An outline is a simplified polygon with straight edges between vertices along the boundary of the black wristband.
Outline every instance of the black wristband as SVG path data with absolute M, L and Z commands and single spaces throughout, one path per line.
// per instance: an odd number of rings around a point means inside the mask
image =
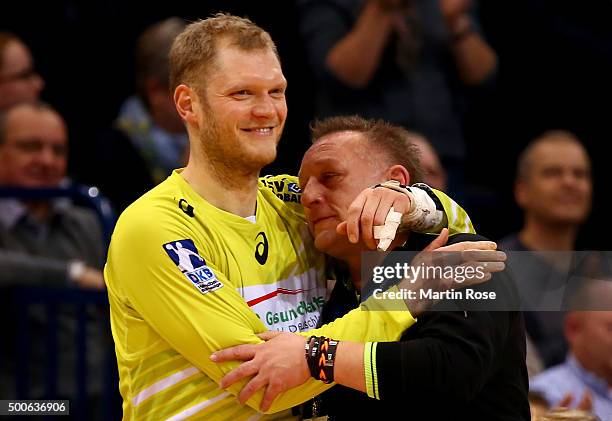
M 321 355 L 319 359 L 319 379 L 326 383 L 326 384 L 334 382 L 334 373 L 335 359 L 337 347 L 339 341 L 334 340 L 326 338 L 321 345 L 321 349 L 320 353 Z
M 315 336 L 311 336 L 307 341 L 305 347 L 305 356 L 310 373 L 313 378 L 318 379 L 317 374 L 318 372 L 316 362 L 317 356 L 318 358 L 320 344 L 319 343 L 319 338 Z
M 308 367 L 312 377 L 325 383 L 330 383 L 334 381 L 334 367 L 336 351 L 339 342 L 328 338 L 322 337 L 311 336 L 305 344 L 305 355 Z

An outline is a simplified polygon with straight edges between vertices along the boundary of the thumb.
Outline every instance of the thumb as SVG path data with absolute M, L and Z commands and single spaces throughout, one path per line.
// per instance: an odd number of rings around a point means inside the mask
M 342 221 L 344 222 L 339 223 L 336 228 L 336 232 L 341 235 L 347 236 L 348 234 L 348 224 L 346 221 Z
M 448 232 L 449 232 L 447 228 L 443 228 L 439 235 L 423 250 L 426 251 L 430 251 L 434 250 L 443 246 L 447 243 L 449 236 Z
M 267 331 L 263 332 L 256 335 L 261 339 L 265 341 L 268 341 L 281 334 L 281 332 L 277 331 Z

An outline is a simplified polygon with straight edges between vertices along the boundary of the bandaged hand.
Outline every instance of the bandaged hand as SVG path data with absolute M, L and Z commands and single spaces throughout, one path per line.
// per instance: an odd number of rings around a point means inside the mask
M 397 227 L 393 231 L 392 221 L 397 219 L 397 214 L 401 216 L 411 211 L 411 198 L 404 192 L 381 186 L 372 188 L 367 188 L 360 193 L 349 207 L 346 220 L 338 225 L 337 230 L 339 234 L 347 235 L 350 243 L 357 243 L 361 240 L 369 249 L 375 249 L 381 244 L 377 244 L 374 226 L 382 227 L 376 230 L 376 233 L 390 239 L 388 246 L 394 240 Z M 384 229 L 385 223 L 388 219 L 392 208 L 393 212 L 388 222 L 389 228 Z
M 386 252 L 393 241 L 399 228 L 405 231 L 426 232 L 437 232 L 445 222 L 444 212 L 436 209 L 436 205 L 424 188 L 429 189 L 424 184 L 421 188 L 414 187 L 410 188 L 401 184 L 395 180 L 389 180 L 361 192 L 349 207 L 346 221 L 339 224 L 336 231 L 340 234 L 347 235 L 351 243 L 357 243 L 361 238 L 368 248 Z

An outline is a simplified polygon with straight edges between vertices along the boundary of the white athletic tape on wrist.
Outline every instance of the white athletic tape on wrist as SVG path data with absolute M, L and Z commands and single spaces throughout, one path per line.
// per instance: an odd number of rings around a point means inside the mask
M 405 218 L 405 222 L 409 224 L 411 230 L 418 232 L 425 232 L 439 225 L 442 221 L 444 217 L 444 213 L 436 208 L 435 202 L 433 200 L 426 191 L 418 188 L 411 189 L 412 196 L 411 209 Z
M 374 238 L 379 240 L 379 243 L 377 247 L 378 251 L 386 251 L 395 237 L 396 233 L 401 221 L 402 213 L 396 212 L 392 206 L 386 217 L 384 226 L 373 226 Z
M 411 202 L 411 207 L 404 220 L 412 231 L 419 232 L 426 232 L 432 229 L 441 223 L 444 217 L 444 212 L 437 209 L 434 201 L 425 190 L 415 187 L 409 189 L 395 180 L 390 180 L 377 186 L 391 189 L 403 193 L 408 196 Z

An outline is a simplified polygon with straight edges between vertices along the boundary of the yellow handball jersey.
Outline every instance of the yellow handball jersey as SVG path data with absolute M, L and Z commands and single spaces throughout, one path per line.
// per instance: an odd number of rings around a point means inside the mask
M 301 333 L 316 326 L 325 297 L 324 257 L 315 250 L 299 200 L 297 177 L 283 176 L 261 178 L 259 184 L 255 222 L 216 208 L 199 196 L 176 170 L 168 179 L 133 203 L 120 217 L 112 237 L 105 274 L 111 309 L 111 325 L 118 361 L 124 420 L 161 419 L 194 419 L 243 420 L 291 418 L 290 408 L 313 397 L 331 387 L 313 379 L 280 395 L 266 415 L 258 411 L 263 392 L 258 393 L 242 406 L 235 397 L 247 381 L 238 382 L 227 390 L 220 389 L 218 383 L 225 374 L 237 366 L 237 362 L 215 364 L 209 358 L 212 352 L 237 344 L 262 342 L 255 334 L 272 329 Z M 342 340 L 367 341 L 394 341 L 415 321 L 408 311 L 364 311 L 363 306 L 330 324 L 309 332 Z M 435 192 L 450 220 L 451 233 L 473 231 L 466 213 L 443 193 Z

